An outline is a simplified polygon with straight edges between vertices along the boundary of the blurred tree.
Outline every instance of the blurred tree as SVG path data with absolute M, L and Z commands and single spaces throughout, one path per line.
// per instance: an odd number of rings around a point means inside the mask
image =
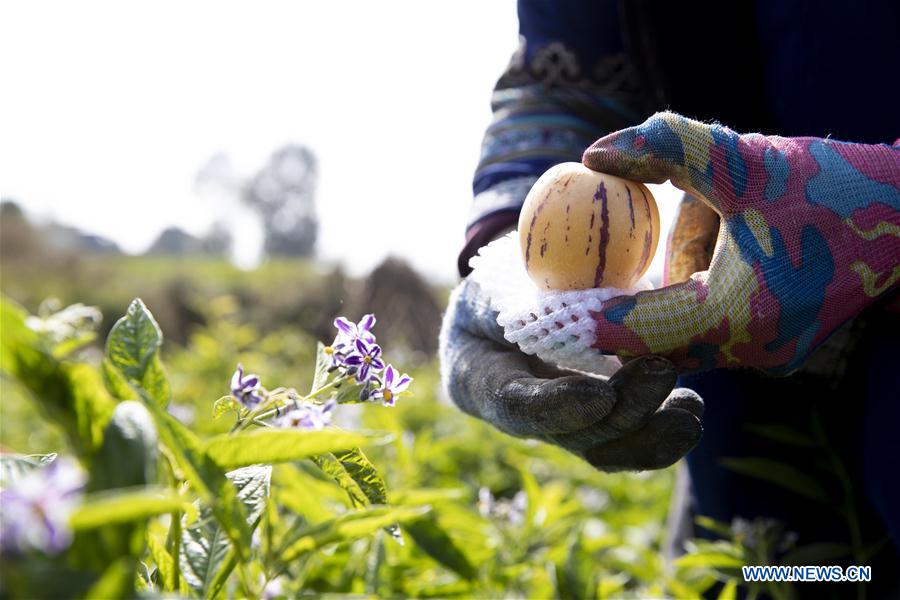
M 223 257 L 228 255 L 232 241 L 231 232 L 220 222 L 216 222 L 203 237 L 198 237 L 176 226 L 171 226 L 162 231 L 144 254 L 151 256 L 178 256 L 201 255 Z
M 211 227 L 202 240 L 202 244 L 204 253 L 212 256 L 227 257 L 229 254 L 232 246 L 233 240 L 232 234 L 223 222 L 217 221 Z
M 123 253 L 117 244 L 111 240 L 100 235 L 84 232 L 77 228 L 52 221 L 41 228 L 42 237 L 50 248 L 63 252 L 72 253 L 103 254 L 116 255 Z
M 147 255 L 181 256 L 201 254 L 203 250 L 203 243 L 200 239 L 176 226 L 170 226 L 161 232 L 145 253 Z
M 265 166 L 253 177 L 245 188 L 243 198 L 246 203 L 258 210 L 262 217 L 265 229 L 265 251 L 267 255 L 282 256 L 312 256 L 318 232 L 318 223 L 314 203 L 318 172 L 317 160 L 312 152 L 304 146 L 288 145 L 274 152 Z
M 34 256 L 44 248 L 37 230 L 30 224 L 21 208 L 15 201 L 5 198 L 0 203 L 0 256 L 7 260 L 11 260 L 23 257 Z
M 308 257 L 313 255 L 318 232 L 318 220 L 315 208 L 315 194 L 318 176 L 318 164 L 314 153 L 306 146 L 291 144 L 276 150 L 258 172 L 247 180 L 237 175 L 228 157 L 221 153 L 214 155 L 198 172 L 196 182 L 199 187 L 218 189 L 236 197 L 245 205 L 253 209 L 260 217 L 264 230 L 264 253 L 270 256 Z
M 436 351 L 441 318 L 441 308 L 430 285 L 406 262 L 397 258 L 389 257 L 373 270 L 365 280 L 362 292 L 355 299 L 353 307 L 356 311 L 347 315 L 357 319 L 364 313 L 374 313 L 378 320 L 376 332 L 379 340 L 389 348 L 403 347 L 415 353 L 422 353 L 422 359 L 432 358 Z

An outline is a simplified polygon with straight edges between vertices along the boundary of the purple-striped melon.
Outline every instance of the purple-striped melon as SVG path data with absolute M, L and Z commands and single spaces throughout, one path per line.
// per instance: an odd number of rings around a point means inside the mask
M 523 256 L 529 276 L 543 290 L 572 290 L 605 287 L 628 289 L 645 273 L 654 255 L 659 238 L 660 228 L 658 208 L 650 191 L 643 184 L 590 170 L 580 163 L 570 162 L 554 166 L 541 176 L 527 195 L 519 217 L 518 228 Z

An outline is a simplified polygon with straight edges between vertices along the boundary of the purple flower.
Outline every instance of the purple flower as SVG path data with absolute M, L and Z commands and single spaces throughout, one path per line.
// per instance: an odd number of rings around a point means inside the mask
M 346 359 L 356 351 L 356 342 L 361 341 L 368 345 L 375 344 L 375 336 L 370 332 L 376 321 L 373 314 L 366 314 L 358 323 L 354 323 L 343 317 L 339 317 L 334 320 L 334 325 L 338 330 L 337 335 L 331 345 L 325 347 L 324 351 L 331 361 L 329 366 L 331 370 L 341 367 L 347 368 L 353 365 L 347 363 Z
M 292 408 L 279 418 L 277 424 L 283 428 L 296 428 L 308 430 L 320 430 L 331 422 L 333 409 L 336 404 L 336 400 L 332 399 L 323 405 L 319 405 L 308 402 L 304 402 Z
M 338 333 L 332 345 L 336 349 L 352 348 L 354 344 L 358 339 L 368 344 L 375 344 L 375 336 L 370 332 L 376 321 L 374 314 L 365 314 L 359 322 L 355 324 L 344 317 L 339 317 L 335 319 L 334 326 L 338 329 Z
M 80 502 L 86 478 L 75 462 L 70 459 L 57 459 L 45 467 L 38 468 L 22 477 L 14 487 L 0 491 L 0 544 L 5 552 L 22 553 L 30 549 L 36 549 L 51 554 L 64 550 L 71 543 L 72 535 L 69 523 L 70 514 Z
M 368 345 L 361 339 L 355 340 L 355 351 L 347 356 L 344 361 L 347 366 L 354 367 L 358 369 L 355 375 L 358 383 L 368 383 L 373 375 L 372 370 L 378 372 L 385 368 L 384 362 L 380 359 L 381 349 L 377 344 Z
M 394 406 L 397 396 L 403 392 L 406 391 L 413 379 L 405 373 L 401 375 L 392 365 L 388 365 L 384 373 L 382 385 L 374 390 L 370 398 L 373 399 L 382 398 L 385 406 Z
M 262 401 L 259 388 L 259 377 L 254 374 L 244 375 L 242 366 L 239 362 L 231 380 L 231 395 L 243 405 L 248 408 L 252 408 Z

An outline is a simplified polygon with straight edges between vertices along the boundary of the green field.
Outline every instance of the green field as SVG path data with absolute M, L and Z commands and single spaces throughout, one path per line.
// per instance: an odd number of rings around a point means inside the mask
M 734 593 L 733 577 L 742 551 L 739 545 L 699 543 L 691 560 L 677 568 L 665 564 L 660 553 L 674 471 L 633 474 L 603 474 L 553 446 L 510 438 L 460 412 L 442 397 L 436 358 L 410 349 L 399 337 L 394 344 L 385 342 L 385 356 L 415 378 L 411 395 L 390 408 L 374 403 L 338 405 L 335 422 L 340 428 L 372 435 L 363 450 L 384 480 L 387 503 L 398 511 L 403 545 L 378 527 L 346 527 L 285 562 L 275 554 L 293 534 L 353 517 L 354 512 L 385 510 L 353 500 L 353 490 L 308 459 L 279 462 L 272 473 L 269 502 L 256 529 L 258 539 L 215 594 L 257 596 L 266 593 L 336 592 L 385 596 L 444 597 L 692 597 L 720 580 L 726 582 L 723 598 Z M 235 420 L 230 412 L 213 419 L 214 402 L 229 393 L 229 380 L 238 362 L 259 375 L 264 386 L 310 389 L 321 331 L 366 285 L 300 262 L 278 262 L 244 273 L 222 261 L 91 257 L 45 272 L 5 263 L 2 284 L 4 294 L 34 314 L 45 297 L 100 306 L 104 316 L 99 339 L 59 362 L 53 369 L 85 368 L 98 383 L 104 336 L 135 295 L 143 298 L 167 336 L 160 355 L 172 394 L 168 408 L 201 440 L 228 432 Z M 79 425 L 65 425 L 68 407 L 53 406 L 51 384 L 32 381 L 10 366 L 10 329 L 4 332 L 4 378 L 2 384 L 2 443 L 4 454 L 78 453 L 92 465 L 92 454 L 79 447 Z M 210 593 L 172 580 L 171 516 L 146 517 L 146 535 L 138 536 L 137 569 L 119 588 L 198 595 Z M 51 569 L 76 569 L 87 583 L 66 593 L 83 593 L 117 576 L 77 556 L 79 536 L 64 558 L 31 560 L 29 569 L 5 570 L 6 582 L 19 594 L 37 593 L 33 585 Z M 163 440 L 159 481 L 192 501 L 192 486 Z M 89 391 L 115 406 L 115 399 L 98 384 Z M 388 319 L 377 324 L 375 333 L 387 335 L 392 325 Z M 103 527 L 77 535 L 109 536 Z M 411 507 L 424 512 L 411 519 L 402 515 Z M 490 507 L 483 502 L 488 491 L 494 499 Z M 447 290 L 434 289 L 440 303 Z

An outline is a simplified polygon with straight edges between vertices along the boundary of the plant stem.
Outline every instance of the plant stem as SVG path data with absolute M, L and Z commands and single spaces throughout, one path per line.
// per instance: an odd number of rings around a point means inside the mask
M 257 411 L 249 414 L 237 423 L 232 431 L 239 429 L 246 429 L 249 425 L 272 417 L 276 415 L 281 411 L 281 407 L 276 407 L 261 412 Z M 319 396 L 326 391 L 331 391 L 349 378 L 347 375 L 342 375 L 327 384 L 305 396 L 301 397 L 299 401 L 309 401 Z

